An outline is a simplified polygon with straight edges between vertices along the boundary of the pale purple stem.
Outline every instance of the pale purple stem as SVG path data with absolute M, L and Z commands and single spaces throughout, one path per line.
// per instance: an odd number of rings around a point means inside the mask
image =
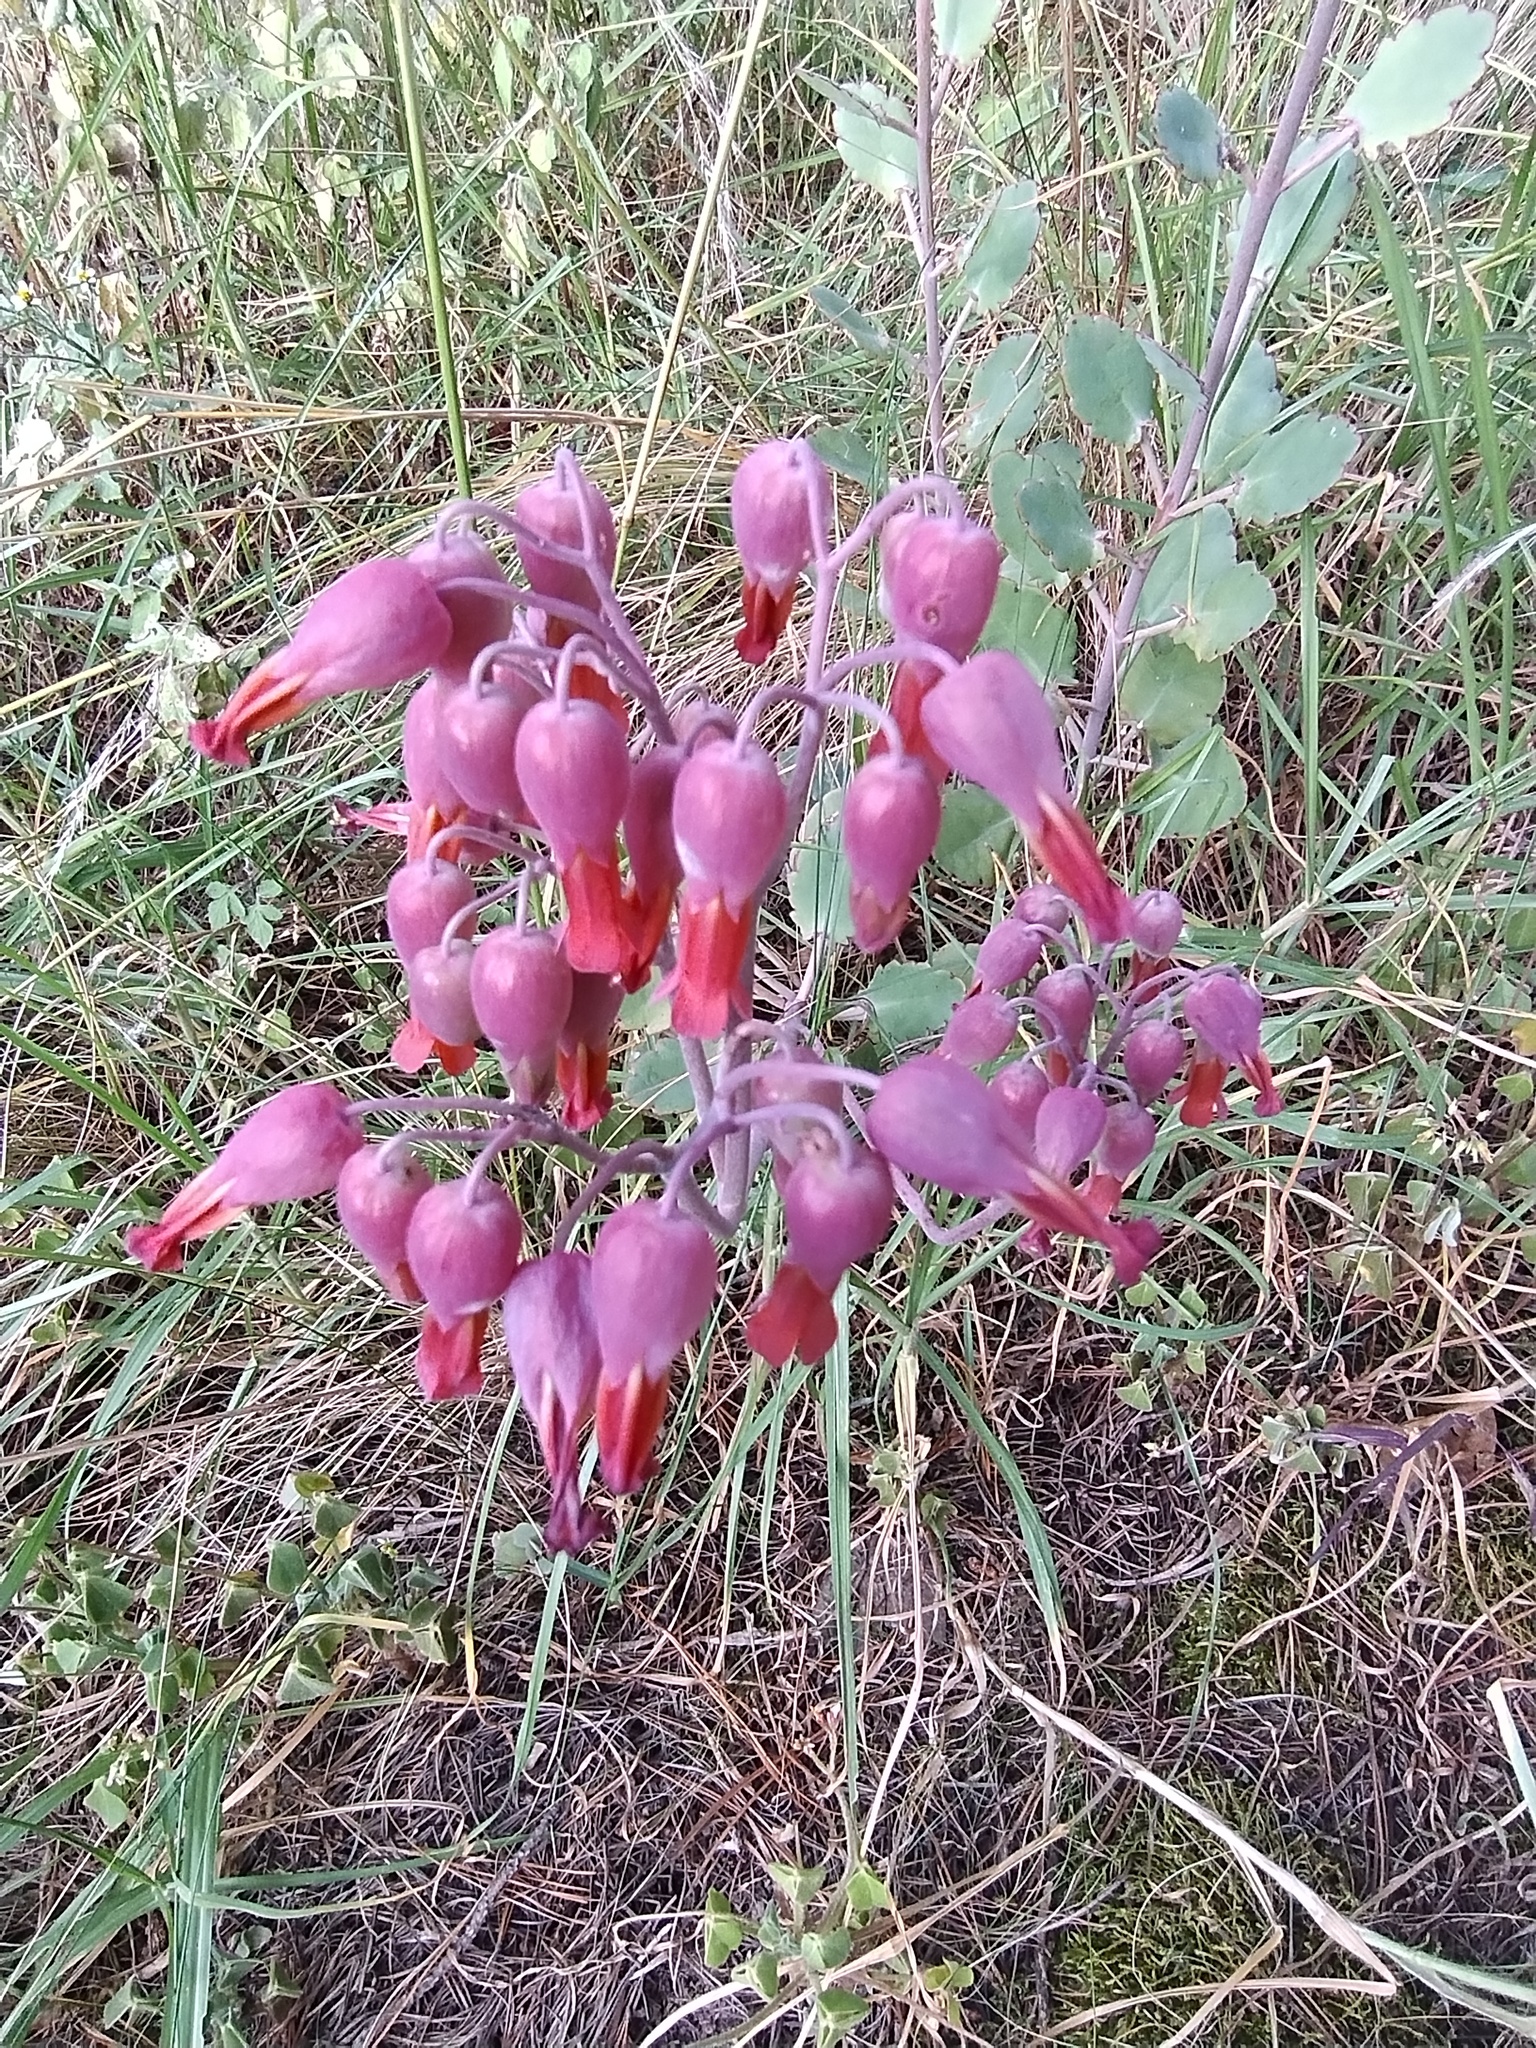
M 916 122 L 918 254 L 925 334 L 924 368 L 927 387 L 926 430 L 928 458 L 934 471 L 942 474 L 944 465 L 943 368 L 943 336 L 940 318 L 933 182 L 933 133 L 935 102 L 933 76 L 933 0 L 916 0 Z

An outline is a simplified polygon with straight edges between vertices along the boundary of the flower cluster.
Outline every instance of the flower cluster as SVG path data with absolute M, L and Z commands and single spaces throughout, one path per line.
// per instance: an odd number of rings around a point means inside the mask
M 603 1478 L 615 1495 L 636 1492 L 654 1472 L 672 1365 L 707 1322 L 717 1297 L 716 1239 L 736 1229 L 765 1156 L 783 1204 L 787 1249 L 746 1333 L 768 1362 L 819 1361 L 838 1337 L 833 1295 L 846 1274 L 885 1243 L 900 1210 L 948 1241 L 1013 1215 L 1026 1254 L 1045 1254 L 1058 1233 L 1101 1243 L 1121 1284 L 1135 1280 L 1159 1246 L 1155 1226 L 1120 1209 L 1159 1143 L 1158 1103 L 1175 1102 L 1189 1126 L 1226 1114 L 1222 1088 L 1234 1067 L 1254 1086 L 1261 1115 L 1281 1106 L 1260 1044 L 1261 998 L 1233 971 L 1180 965 L 1183 907 L 1165 891 L 1125 894 L 1069 794 L 1051 706 L 1033 675 L 1009 653 L 976 651 L 997 589 L 1000 549 L 941 479 L 900 486 L 834 545 L 830 482 L 809 443 L 767 442 L 745 457 L 734 479 L 731 516 L 743 570 L 742 660 L 766 663 L 788 626 L 801 576 L 811 570 L 816 597 L 800 681 L 764 685 L 739 713 L 706 701 L 669 703 L 612 588 L 616 530 L 609 505 L 567 452 L 507 510 L 471 501 L 448 506 L 431 537 L 406 555 L 362 562 L 316 596 L 289 643 L 254 669 L 219 716 L 192 727 L 192 743 L 214 762 L 246 765 L 250 740 L 330 694 L 389 688 L 424 673 L 404 711 L 404 799 L 342 816 L 403 837 L 406 856 L 386 892 L 386 927 L 404 973 L 408 1015 L 392 1047 L 396 1066 L 464 1075 L 490 1046 L 506 1095 L 350 1102 L 326 1082 L 290 1086 L 261 1107 L 154 1222 L 129 1230 L 128 1253 L 154 1272 L 176 1270 L 185 1247 L 252 1206 L 333 1191 L 344 1231 L 393 1298 L 421 1308 L 417 1379 L 430 1400 L 478 1393 L 489 1314 L 499 1301 L 510 1365 L 552 1480 L 549 1544 L 577 1551 L 604 1527 L 579 1488 L 581 1432 L 594 1423 Z M 879 1076 L 827 1061 L 791 1017 L 754 1017 L 753 926 L 801 818 L 831 716 L 872 728 L 841 814 L 857 946 L 871 955 L 895 943 L 939 831 L 943 784 L 952 773 L 980 784 L 1012 812 L 1043 875 L 988 934 L 938 1047 Z M 684 1140 L 605 1150 L 589 1135 L 608 1113 L 610 1042 L 623 997 L 655 977 L 691 1055 L 699 1117 Z M 495 1161 L 525 1143 L 556 1145 L 591 1165 L 588 1183 L 535 1256 Z M 890 642 L 828 662 L 837 579 L 872 544 Z M 782 762 L 759 736 L 765 712 L 787 701 L 800 707 L 799 748 Z M 365 1139 L 368 1118 L 453 1111 L 475 1119 Z M 436 1179 L 417 1148 L 468 1145 L 477 1156 L 463 1177 Z M 939 1223 L 919 1182 L 985 1205 L 955 1226 Z M 622 1174 L 660 1180 L 590 1225 L 590 1213 Z M 514 582 L 474 523 L 510 534 L 523 580 Z M 476 881 L 494 860 L 513 864 L 509 880 Z M 887 674 L 883 700 L 851 686 Z

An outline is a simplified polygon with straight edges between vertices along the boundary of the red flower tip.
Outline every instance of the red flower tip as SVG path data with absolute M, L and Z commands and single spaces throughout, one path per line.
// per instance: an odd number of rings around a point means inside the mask
M 480 1393 L 483 1385 L 481 1354 L 488 1316 L 485 1310 L 440 1324 L 429 1311 L 424 1318 L 414 1367 L 422 1394 L 430 1401 L 470 1398 Z
M 803 1268 L 788 1259 L 781 1264 L 769 1292 L 747 1322 L 748 1345 L 772 1366 L 781 1367 L 796 1353 L 805 1364 L 816 1364 L 835 1344 L 840 1329 L 831 1300 Z

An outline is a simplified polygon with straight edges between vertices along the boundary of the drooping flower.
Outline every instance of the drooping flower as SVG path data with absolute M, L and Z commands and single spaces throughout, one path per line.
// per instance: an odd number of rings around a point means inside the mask
M 913 755 L 887 753 L 869 758 L 851 777 L 842 808 L 842 837 L 850 873 L 850 898 L 856 943 L 864 953 L 876 953 L 894 943 L 907 919 L 911 890 L 920 869 L 934 851 L 942 819 L 939 793 L 930 774 Z
M 769 1292 L 748 1321 L 748 1344 L 771 1364 L 780 1366 L 796 1353 L 806 1365 L 818 1362 L 837 1340 L 838 1326 L 832 1295 L 845 1272 L 880 1246 L 889 1228 L 895 1198 L 886 1163 L 864 1145 L 852 1146 L 847 1160 L 830 1139 L 806 1145 L 781 1186 L 788 1247 Z
M 1155 991 L 1145 986 L 1164 974 L 1172 964 L 1170 957 L 1184 928 L 1184 910 L 1179 898 L 1170 891 L 1151 889 L 1142 892 L 1132 901 L 1128 932 L 1133 945 L 1129 989 L 1144 991 L 1136 1000 L 1145 1002 Z
M 362 1146 L 343 1163 L 335 1189 L 339 1217 L 347 1237 L 375 1269 L 387 1292 L 398 1301 L 417 1304 L 423 1297 L 410 1268 L 406 1245 L 408 1226 L 416 1205 L 433 1184 L 432 1175 L 407 1147 L 396 1144 Z
M 429 1402 L 474 1398 L 483 1389 L 482 1351 L 488 1316 L 484 1309 L 443 1323 L 428 1309 L 423 1318 L 414 1367 L 420 1391 Z
M 410 1015 L 392 1042 L 391 1060 L 402 1072 L 416 1073 L 434 1057 L 448 1076 L 459 1076 L 474 1066 L 480 1033 L 470 992 L 474 949 L 467 939 L 457 938 L 421 949 L 412 956 L 407 969 Z
M 999 995 L 979 992 L 963 999 L 952 1012 L 939 1046 L 939 1053 L 974 1068 L 986 1066 L 1006 1053 L 1017 1037 L 1017 1018 L 1012 1005 Z
M 610 1213 L 599 1230 L 592 1256 L 592 1292 L 602 1363 L 596 1398 L 596 1422 L 601 1466 L 605 1480 L 616 1495 L 637 1492 L 657 1469 L 654 1449 L 665 1410 L 671 1364 L 702 1325 L 714 1296 L 718 1279 L 715 1249 L 707 1231 L 693 1220 L 664 1212 L 658 1202 L 641 1200 Z
M 1257 1092 L 1256 1111 L 1261 1116 L 1277 1115 L 1284 1105 L 1274 1083 L 1270 1062 L 1259 1046 L 1264 1004 L 1257 991 L 1236 973 L 1223 970 L 1192 982 L 1184 992 L 1184 1016 L 1196 1039 L 1195 1054 L 1182 1098 L 1181 1119 L 1186 1125 L 1202 1127 L 1227 1111 L 1221 1088 L 1229 1067 L 1237 1066 Z
M 626 973 L 634 956 L 615 841 L 629 792 L 630 765 L 626 744 L 613 719 L 590 701 L 571 699 L 563 705 L 549 699 L 527 712 L 516 737 L 517 779 L 530 809 L 550 841 L 567 904 L 566 952 L 577 972 L 609 975 Z
M 436 753 L 444 774 L 466 803 L 483 813 L 521 824 L 531 819 L 518 779 L 516 761 L 517 736 L 523 720 L 541 699 L 537 686 L 510 663 L 495 663 L 491 675 L 478 683 L 464 683 L 450 692 L 442 702 L 437 718 Z
M 1001 650 L 977 654 L 935 684 L 922 703 L 924 729 L 946 764 L 996 797 L 1017 817 L 1039 862 L 1077 906 L 1095 943 L 1112 945 L 1126 938 L 1130 907 L 1122 890 L 1110 877 L 1086 823 L 1071 800 L 1053 717 L 1042 689 L 1021 661 Z
M 458 865 L 441 858 L 429 857 L 406 861 L 390 878 L 385 897 L 386 922 L 390 940 L 403 965 L 408 966 L 417 954 L 429 946 L 439 946 L 448 923 L 474 901 L 475 891 L 472 881 Z M 461 929 L 473 929 L 473 919 L 466 919 Z
M 1042 1030 L 1052 1043 L 1045 1056 L 1046 1071 L 1054 1083 L 1066 1082 L 1073 1063 L 1084 1059 L 1098 998 L 1097 984 L 1086 969 L 1070 965 L 1047 974 L 1034 985 L 1030 998 Z
M 1134 1026 L 1125 1040 L 1121 1058 L 1122 1070 L 1139 1104 L 1146 1106 L 1160 1096 L 1184 1064 L 1187 1051 L 1185 1035 L 1175 1026 L 1159 1019 L 1145 1019 Z
M 683 870 L 675 841 L 672 818 L 676 781 L 684 760 L 680 746 L 655 745 L 633 762 L 622 825 L 630 872 L 625 901 L 634 954 L 624 977 L 626 989 L 635 990 L 644 984 L 666 931 Z
M 676 780 L 672 809 L 673 835 L 685 878 L 679 906 L 676 970 L 670 983 L 673 1028 L 684 1036 L 715 1037 L 725 1030 L 734 1014 L 745 1014 L 750 1004 L 742 983 L 756 891 L 770 871 L 785 829 L 787 797 L 772 758 L 757 740 L 706 740 L 685 760 Z
M 797 578 L 815 554 L 816 522 L 827 491 L 824 466 L 809 442 L 802 440 L 769 440 L 752 449 L 738 467 L 732 484 L 731 513 L 734 538 L 743 566 L 743 626 L 735 641 L 740 658 L 757 666 L 765 661 L 776 645 L 792 609 Z
M 903 512 L 887 520 L 880 537 L 880 607 L 899 635 L 929 642 L 960 661 L 972 654 L 981 636 L 995 600 L 1003 552 L 989 528 L 962 516 Z
M 1103 1133 L 1094 1151 L 1091 1174 L 1084 1191 L 1085 1200 L 1101 1215 L 1107 1218 L 1118 1202 L 1126 1184 L 1151 1155 L 1156 1143 L 1158 1125 L 1148 1110 L 1137 1104 L 1121 1100 L 1109 1105 Z
M 500 1061 L 514 1100 L 530 1106 L 543 1102 L 555 1081 L 557 1048 L 572 1008 L 575 978 L 555 933 L 505 924 L 489 932 L 476 948 L 470 976 L 470 993 L 476 1019 Z
M 315 1082 L 290 1085 L 262 1104 L 228 1141 L 215 1159 L 175 1195 L 157 1223 L 132 1225 L 124 1234 L 127 1254 L 152 1272 L 175 1272 L 182 1267 L 184 1246 L 215 1231 L 251 1207 L 281 1200 L 302 1200 L 334 1188 L 345 1161 L 364 1144 L 363 1134 L 349 1114 L 346 1099 L 331 1084 Z
M 522 1217 L 510 1195 L 490 1179 L 470 1177 L 432 1184 L 414 1204 L 406 1230 L 406 1252 L 411 1271 L 433 1317 L 444 1327 L 486 1311 L 506 1291 L 519 1264 L 523 1237 Z
M 902 1063 L 883 1076 L 865 1121 L 869 1140 L 886 1160 L 903 1171 L 959 1194 L 988 1199 L 1007 1191 L 1015 1172 L 1015 1143 L 1001 1105 L 978 1076 L 955 1060 L 936 1054 L 921 1054 Z
M 380 690 L 403 681 L 435 663 L 449 645 L 454 629 L 452 618 L 420 567 L 399 558 L 381 558 L 359 564 L 316 595 L 289 642 L 252 669 L 217 718 L 195 722 L 188 731 L 193 746 L 209 759 L 230 766 L 248 767 L 250 738 L 288 720 L 322 698 L 357 690 Z
M 593 1304 L 592 1261 L 585 1253 L 559 1249 L 519 1267 L 503 1300 L 503 1321 L 509 1359 L 520 1396 L 537 1433 L 552 1492 L 551 1511 L 544 1533 L 549 1550 L 577 1553 L 606 1531 L 603 1516 L 580 1501 L 579 1434 L 593 1414 L 602 1363 Z
M 579 1132 L 594 1128 L 613 1106 L 608 1080 L 612 1031 L 624 998 L 623 982 L 616 977 L 578 973 L 573 975 L 570 1006 L 557 1043 L 556 1079 L 562 1098 L 562 1117 L 571 1130 Z

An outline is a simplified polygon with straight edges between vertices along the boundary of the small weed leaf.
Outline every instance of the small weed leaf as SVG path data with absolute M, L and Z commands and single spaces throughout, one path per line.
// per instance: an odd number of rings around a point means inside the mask
M 1220 125 L 1212 109 L 1200 97 L 1181 85 L 1167 88 L 1159 97 L 1154 115 L 1154 131 L 1158 146 L 1183 175 L 1200 183 L 1213 184 L 1220 175 L 1222 160 L 1222 137 Z
M 1139 778 L 1131 787 L 1127 805 L 1146 817 L 1151 842 L 1166 837 L 1202 839 L 1240 815 L 1248 796 L 1241 764 L 1223 734 L 1214 728 L 1192 737 Z
M 849 1878 L 846 1889 L 847 1904 L 850 1915 L 860 1924 L 872 1918 L 876 1913 L 891 1909 L 893 1902 L 891 1894 L 884 1880 L 866 1864 L 860 1864 Z
M 1354 200 L 1358 176 L 1358 152 L 1346 149 L 1316 164 L 1283 192 L 1264 231 L 1255 268 L 1256 286 L 1279 282 L 1284 292 L 1295 294 L 1331 249 Z M 1305 138 L 1291 156 L 1292 175 L 1319 154 L 1320 138 Z M 1248 201 L 1239 210 L 1230 242 L 1234 252 L 1243 229 Z
M 1090 430 L 1122 446 L 1131 446 L 1153 414 L 1153 381 L 1151 368 L 1135 336 L 1104 315 L 1079 316 L 1068 326 L 1064 343 L 1063 366 L 1068 395 L 1075 413 Z
M 845 2037 L 868 2013 L 871 2001 L 862 1994 L 843 1990 L 833 1987 L 818 1992 L 815 2003 L 817 2048 L 828 2048 Z
M 838 86 L 830 95 L 835 99 L 833 122 L 837 151 L 852 174 L 890 198 L 917 185 L 917 154 L 914 124 L 910 109 L 871 81 Z
M 1148 641 L 1135 653 L 1121 684 L 1120 709 L 1127 718 L 1143 726 L 1150 743 L 1167 748 L 1206 730 L 1220 705 L 1225 687 L 1225 673 L 1220 663 L 1200 660 L 1192 650 L 1169 634 Z
M 707 1895 L 703 1924 L 703 1951 L 706 1967 L 720 1969 L 744 1940 L 744 1927 L 725 1894 L 712 1888 Z
M 742 1967 L 742 1977 L 766 2002 L 778 1996 L 780 1982 L 780 1968 L 778 1960 L 768 1952 L 761 1952 L 749 1959 Z
M 1343 119 L 1357 125 L 1362 147 L 1370 156 L 1387 147 L 1398 147 L 1445 124 L 1455 104 L 1479 78 L 1496 28 L 1495 16 L 1487 11 L 1455 6 L 1411 22 L 1383 44 L 1357 82 L 1343 110 Z
M 933 964 L 893 961 L 879 967 L 864 992 L 879 1032 L 891 1047 L 900 1047 L 939 1035 L 955 1006 L 965 991 L 960 978 Z
M 1005 304 L 1023 278 L 1033 252 L 1040 225 L 1037 186 L 1025 179 L 1000 191 L 978 235 L 964 267 L 963 284 L 984 311 L 993 312 Z
M 893 344 L 890 335 L 880 323 L 864 313 L 841 293 L 826 285 L 815 285 L 808 294 L 819 311 L 841 328 L 865 352 L 877 358 L 892 354 Z
M 815 1898 L 825 1882 L 826 1873 L 823 1867 L 808 1867 L 790 1863 L 770 1862 L 767 1867 L 769 1875 L 797 1912 L 802 1912 Z
M 991 883 L 999 861 L 1005 861 L 1017 831 L 1011 814 L 989 794 L 972 786 L 955 783 L 946 788 L 943 798 L 942 822 L 934 856 L 941 868 L 959 881 L 980 886 Z
M 874 493 L 880 493 L 885 487 L 885 462 L 861 436 L 849 429 L 826 426 L 812 437 L 814 447 L 828 468 Z
M 1020 333 L 1004 338 L 984 357 L 974 372 L 970 392 L 970 414 L 964 437 L 972 448 L 986 448 L 999 441 L 1015 447 L 1032 428 L 1044 398 L 1046 361 L 1044 345 L 1037 333 Z
M 961 64 L 969 64 L 979 57 L 990 39 L 1001 10 L 1001 0 L 936 0 L 934 11 L 934 35 L 939 52 Z
M 818 1976 L 830 1973 L 847 1960 L 852 1948 L 852 1938 L 845 1928 L 829 1928 L 808 1931 L 802 1938 L 800 1946 L 802 1958 L 810 1972 Z
M 1358 433 L 1340 416 L 1303 413 L 1264 437 L 1243 464 L 1241 485 L 1234 502 L 1236 517 L 1243 522 L 1265 523 L 1297 514 L 1336 484 L 1359 445 Z
M 306 1583 L 309 1573 L 308 1563 L 303 1550 L 299 1545 L 286 1541 L 273 1542 L 269 1552 L 267 1572 L 267 1587 L 272 1594 L 281 1599 L 292 1599 Z

